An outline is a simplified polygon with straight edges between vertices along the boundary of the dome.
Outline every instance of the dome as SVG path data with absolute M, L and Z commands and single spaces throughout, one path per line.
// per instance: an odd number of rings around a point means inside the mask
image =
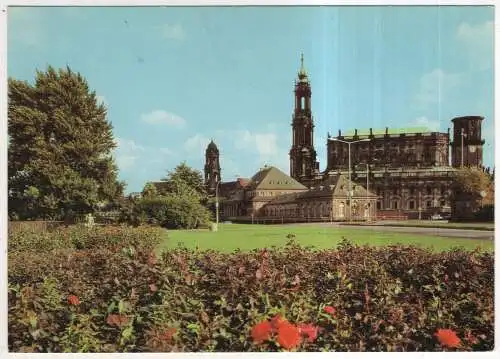
M 206 150 L 207 154 L 209 152 L 218 152 L 218 149 L 216 145 L 212 139 L 211 141 L 208 145 Z

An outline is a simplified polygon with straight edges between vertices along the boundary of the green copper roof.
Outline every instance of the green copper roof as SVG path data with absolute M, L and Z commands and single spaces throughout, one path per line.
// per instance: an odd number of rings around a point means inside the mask
M 409 127 L 407 128 L 388 128 L 388 134 L 395 134 L 416 133 L 440 132 L 438 131 L 433 131 L 426 127 Z M 369 129 L 358 129 L 357 132 L 358 136 L 367 135 L 371 134 Z M 382 135 L 386 133 L 386 129 L 373 129 L 372 131 L 373 135 Z M 355 134 L 355 130 L 349 130 L 341 133 L 346 136 L 352 136 Z

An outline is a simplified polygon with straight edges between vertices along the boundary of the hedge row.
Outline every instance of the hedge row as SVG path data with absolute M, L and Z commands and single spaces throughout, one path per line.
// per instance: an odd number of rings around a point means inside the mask
M 55 352 L 261 351 L 295 350 L 302 351 L 403 351 L 492 350 L 494 337 L 493 254 L 459 251 L 436 253 L 412 247 L 357 247 L 344 240 L 336 249 L 315 251 L 290 243 L 286 248 L 224 254 L 214 251 L 191 251 L 182 247 L 156 257 L 151 246 L 106 246 L 89 249 L 59 248 L 46 253 L 26 250 L 9 253 L 9 347 L 10 351 Z M 141 230 L 144 242 L 150 243 L 151 230 Z

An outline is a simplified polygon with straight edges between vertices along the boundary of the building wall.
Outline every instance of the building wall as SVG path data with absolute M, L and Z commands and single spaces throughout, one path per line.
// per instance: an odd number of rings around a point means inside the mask
M 302 199 L 297 201 L 286 203 L 269 203 L 265 206 L 265 210 L 262 214 L 268 218 L 298 218 L 310 220 L 317 220 L 322 219 L 338 221 L 349 220 L 349 207 L 347 198 L 319 197 L 321 198 Z M 356 220 L 375 218 L 376 214 L 376 199 L 372 198 L 368 199 L 364 198 L 353 198 L 352 211 L 351 219 Z
M 377 203 L 377 209 L 384 210 L 398 210 L 416 217 L 418 214 L 426 216 L 436 213 L 449 213 L 451 206 L 451 197 L 452 193 L 451 189 L 453 169 L 449 167 L 439 171 L 429 169 L 425 170 L 389 171 L 375 171 L 370 174 L 370 190 L 379 196 Z M 356 180 L 361 181 L 366 179 L 366 171 L 362 179 L 358 173 L 354 177 Z
M 369 139 L 372 141 L 355 143 L 351 145 L 351 165 L 364 165 L 368 164 L 375 168 L 388 167 L 412 167 L 417 168 L 424 167 L 449 166 L 449 134 L 433 132 L 428 133 L 373 135 L 337 136 L 337 140 L 352 141 L 364 139 Z M 327 145 L 327 170 L 334 170 L 343 169 L 348 167 L 348 159 L 349 153 L 347 144 L 329 138 Z

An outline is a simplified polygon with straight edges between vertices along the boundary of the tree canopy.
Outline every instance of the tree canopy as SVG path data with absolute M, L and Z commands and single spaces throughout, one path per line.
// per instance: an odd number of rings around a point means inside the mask
M 206 199 L 206 192 L 202 174 L 201 172 L 188 166 L 185 161 L 176 166 L 174 170 L 168 172 L 166 177 L 162 179 L 160 192 L 165 193 L 169 193 L 178 192 L 181 190 L 188 188 L 193 190 L 200 196 L 200 200 Z M 179 188 L 179 183 L 184 183 L 186 186 Z
M 117 199 L 123 192 L 124 184 L 117 180 L 117 168 L 112 157 L 112 151 L 115 146 L 111 124 L 106 118 L 106 109 L 103 104 L 98 103 L 95 92 L 90 91 L 87 81 L 78 73 L 73 72 L 69 67 L 57 71 L 49 66 L 46 72 L 37 71 L 34 84 L 10 78 L 8 82 L 8 133 L 9 137 L 8 152 L 9 212 L 11 217 L 22 219 L 60 219 L 73 213 L 91 212 L 99 205 L 108 204 Z
M 477 167 L 462 167 L 464 168 L 457 169 L 454 175 L 453 182 L 453 188 L 454 192 L 457 195 L 480 196 L 483 191 L 486 195 L 491 189 L 492 183 L 492 179 L 491 175 L 486 172 L 482 169 Z
M 142 192 L 142 198 L 135 203 L 134 208 L 131 212 L 124 213 L 125 220 L 134 224 L 146 222 L 152 224 L 156 224 L 168 228 L 195 228 L 201 225 L 206 225 L 210 220 L 210 213 L 203 204 L 206 198 L 206 194 L 203 183 L 203 179 L 200 172 L 190 167 L 184 161 L 173 170 L 168 172 L 167 176 L 160 182 L 146 184 Z

